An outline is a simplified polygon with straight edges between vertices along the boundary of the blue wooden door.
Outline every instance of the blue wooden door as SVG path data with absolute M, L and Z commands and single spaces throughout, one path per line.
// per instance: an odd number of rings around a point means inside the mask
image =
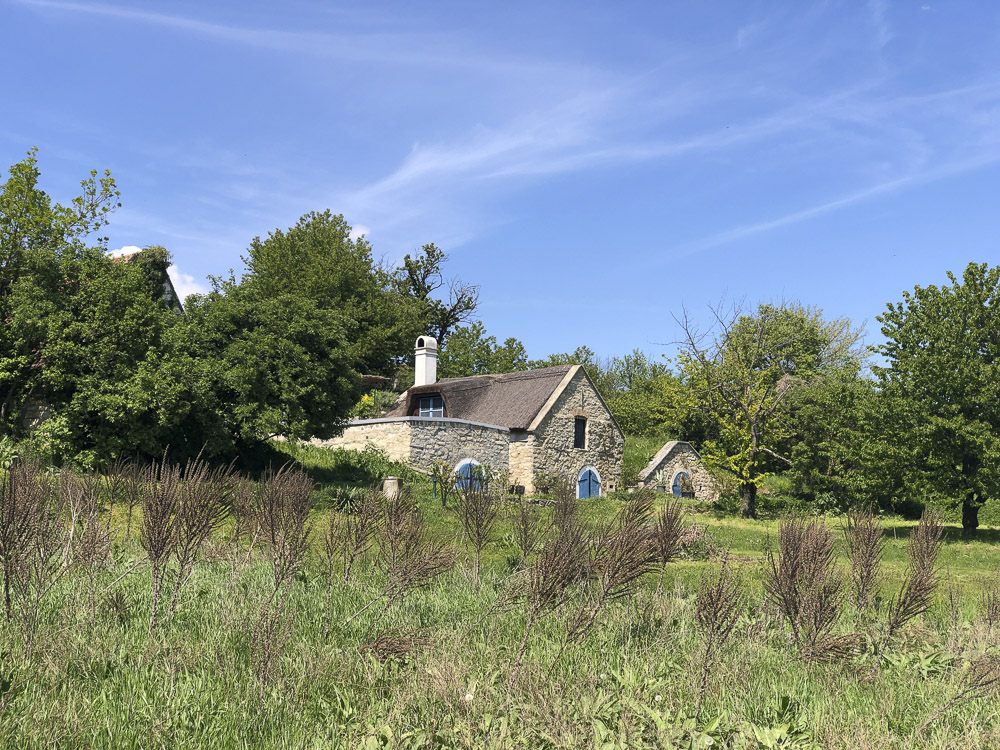
M 596 474 L 593 470 L 588 469 L 580 475 L 578 482 L 578 498 L 582 499 L 600 496 L 600 482 Z
M 685 486 L 689 483 L 690 477 L 686 472 L 679 472 L 675 478 L 672 487 L 672 492 L 674 496 L 681 497 L 684 491 Z
M 475 465 L 470 462 L 461 465 L 456 472 L 457 478 L 456 485 L 456 489 L 461 489 L 470 488 L 477 492 L 482 489 L 481 473 Z

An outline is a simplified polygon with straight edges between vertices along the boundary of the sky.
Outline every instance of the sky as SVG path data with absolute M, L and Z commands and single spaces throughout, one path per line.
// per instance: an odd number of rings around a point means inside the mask
M 85 0 L 0 0 L 0 63 L 7 72 L 0 93 L 0 169 L 37 147 L 43 187 L 56 201 L 68 202 L 91 169 L 111 169 L 124 202 L 105 231 L 112 249 L 161 244 L 173 254 L 175 284 L 182 295 L 207 289 L 207 276 L 239 272 L 251 239 L 293 225 L 303 213 L 332 209 L 372 243 L 377 256 L 393 264 L 431 241 L 449 253 L 447 274 L 481 285 L 480 319 L 496 338 L 519 337 L 533 358 L 586 345 L 604 357 L 636 350 L 670 355 L 685 311 L 703 328 L 711 321 L 710 306 L 798 301 L 866 326 L 869 342 L 880 340 L 876 315 L 916 285 L 944 284 L 970 262 L 1000 263 L 1000 5 L 986 0 L 911 2 L 516 2 L 338 3 L 319 0 L 91 3 Z

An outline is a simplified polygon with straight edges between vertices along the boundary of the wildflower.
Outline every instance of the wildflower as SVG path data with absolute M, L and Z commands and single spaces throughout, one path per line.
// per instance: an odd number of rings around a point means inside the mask
M 601 673 L 599 676 L 601 680 L 607 679 L 605 678 L 607 677 L 606 673 Z
M 465 701 L 470 703 L 473 699 L 473 694 L 469 693 L 468 692 L 465 696 Z
M 656 702 L 660 702 L 662 701 L 662 697 L 660 694 L 656 694 L 654 699 Z

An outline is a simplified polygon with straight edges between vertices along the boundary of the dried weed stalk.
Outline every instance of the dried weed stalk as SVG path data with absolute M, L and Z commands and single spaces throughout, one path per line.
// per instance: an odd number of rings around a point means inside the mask
M 851 580 L 853 601 L 860 617 L 862 613 L 870 611 L 874 608 L 879 587 L 881 567 L 885 546 L 882 524 L 869 508 L 855 507 L 849 511 L 842 527 L 851 564 Z
M 27 459 L 15 458 L 6 472 L 0 474 L 0 560 L 4 581 L 4 607 L 7 621 L 11 623 L 13 612 L 11 586 L 34 530 L 34 523 L 44 505 L 44 489 L 41 482 L 41 470 L 37 463 Z
M 36 508 L 36 514 L 31 521 L 31 532 L 13 570 L 12 588 L 14 592 L 21 626 L 23 652 L 25 659 L 31 653 L 39 625 L 42 602 L 55 586 L 69 567 L 70 561 L 68 552 L 71 528 L 66 522 L 66 502 L 55 477 L 41 475 L 38 479 L 41 488 L 40 501 Z
M 521 566 L 526 565 L 529 556 L 535 551 L 539 544 L 542 536 L 540 517 L 537 507 L 527 501 L 524 497 L 520 496 L 517 501 L 517 506 L 512 522 L 514 539 L 521 553 Z
M 1000 658 L 993 654 L 984 654 L 972 662 L 965 671 L 961 682 L 955 695 L 933 714 L 926 719 L 916 732 L 917 736 L 921 735 L 928 726 L 958 704 L 989 697 L 1000 692 Z
M 884 634 L 876 663 L 876 670 L 881 662 L 889 643 L 898 633 L 904 625 L 927 610 L 931 603 L 931 598 L 938 584 L 940 575 L 937 558 L 943 543 L 943 530 L 938 512 L 926 508 L 909 541 L 909 565 L 906 577 L 899 591 L 889 600 Z
M 142 520 L 140 540 L 152 570 L 152 602 L 149 628 L 152 633 L 158 625 L 159 605 L 166 567 L 177 543 L 178 537 L 177 514 L 181 500 L 180 495 L 181 466 L 167 462 L 166 453 L 161 461 L 152 463 L 144 472 L 142 480 L 145 488 L 142 494 Z
M 984 586 L 979 597 L 979 608 L 982 616 L 985 621 L 990 632 L 1000 623 L 1000 567 L 993 578 Z
M 311 528 L 308 519 L 313 482 L 304 472 L 287 463 L 277 471 L 267 470 L 260 482 L 258 511 L 259 524 L 271 558 L 274 584 L 271 600 L 289 584 L 301 567 L 307 550 Z
M 378 528 L 384 496 L 376 488 L 370 488 L 359 495 L 349 509 L 342 514 L 332 514 L 324 540 L 324 559 L 326 566 L 327 585 L 324 636 L 329 635 L 332 619 L 332 598 L 334 578 L 338 563 L 342 561 L 343 573 L 343 584 L 347 584 L 355 561 L 361 558 L 371 546 Z
M 725 646 L 745 608 L 745 597 L 741 584 L 730 568 L 728 551 L 722 554 L 718 573 L 703 576 L 696 599 L 696 622 L 703 644 L 698 695 L 694 720 L 697 723 L 713 669 L 722 650 Z
M 656 594 L 662 593 L 665 572 L 668 564 L 676 558 L 680 551 L 685 529 L 683 505 L 679 499 L 670 497 L 662 508 L 657 512 L 653 529 L 653 539 L 660 568 Z M 655 496 L 651 490 L 641 489 L 636 494 L 648 492 L 651 496 Z
M 383 662 L 392 659 L 401 659 L 418 650 L 426 647 L 432 642 L 429 633 L 426 629 L 392 628 L 381 632 L 361 646 L 361 651 L 371 653 L 378 661 Z
M 592 593 L 570 620 L 565 640 L 552 663 L 554 667 L 568 645 L 582 642 L 588 635 L 600 614 L 607 606 L 630 600 L 635 594 L 641 578 L 653 569 L 658 557 L 654 536 L 650 534 L 648 525 L 652 517 L 655 496 L 651 493 L 638 493 L 622 507 L 613 520 L 601 527 L 590 546 L 590 569 Z
M 836 565 L 833 533 L 820 521 L 791 517 L 783 520 L 779 527 L 779 549 L 777 558 L 768 551 L 765 588 L 772 601 L 776 604 L 790 627 L 795 644 L 806 663 L 844 657 L 853 654 L 858 642 L 855 634 L 836 636 L 831 633 L 839 621 L 844 595 L 844 580 Z
M 385 549 L 395 550 L 392 561 L 386 565 L 387 582 L 379 594 L 345 621 L 345 626 L 381 600 L 385 604 L 369 627 L 373 628 L 395 602 L 401 599 L 409 592 L 427 585 L 454 565 L 456 557 L 454 551 L 445 545 L 427 538 L 423 518 L 416 506 L 407 503 L 407 509 L 404 513 L 394 510 L 385 512 L 385 520 L 396 519 L 399 523 L 393 526 L 393 531 L 382 534 L 410 534 L 406 540 L 385 541 Z M 397 499 L 387 498 L 387 504 L 392 504 Z
M 233 486 L 232 466 L 213 468 L 199 458 L 188 462 L 185 466 L 179 492 L 179 500 L 176 513 L 176 529 L 177 537 L 174 552 L 178 568 L 167 617 L 171 617 L 176 609 L 181 588 L 191 578 L 198 553 L 205 542 L 220 527 L 227 517 Z
M 480 588 L 481 554 L 484 547 L 491 541 L 500 506 L 500 498 L 494 489 L 479 481 L 469 481 L 464 483 L 458 494 L 458 513 L 467 543 L 471 543 L 475 552 L 474 575 L 474 585 L 477 592 Z
M 562 497 L 556 504 L 554 518 L 554 536 L 543 545 L 537 558 L 521 575 L 513 581 L 511 589 L 505 593 L 505 600 L 509 605 L 519 601 L 525 601 L 527 609 L 524 631 L 511 668 L 510 677 L 512 682 L 523 660 L 530 634 L 541 618 L 563 601 L 567 588 L 573 583 L 586 577 L 589 563 L 588 556 L 588 539 L 583 524 Z
M 241 568 L 249 564 L 255 547 L 260 538 L 261 529 L 258 508 L 258 488 L 254 483 L 244 477 L 233 477 L 230 498 L 230 512 L 233 522 L 229 540 L 230 553 L 232 557 L 232 573 L 234 581 Z
M 69 509 L 71 521 L 72 559 L 74 565 L 83 570 L 88 582 L 87 590 L 90 615 L 92 624 L 96 619 L 97 597 L 97 575 L 109 559 L 111 547 L 111 520 L 116 487 L 110 487 L 109 496 L 111 500 L 106 516 L 101 516 L 99 478 L 87 477 L 82 480 L 67 470 L 60 473 L 59 487 L 64 502 Z

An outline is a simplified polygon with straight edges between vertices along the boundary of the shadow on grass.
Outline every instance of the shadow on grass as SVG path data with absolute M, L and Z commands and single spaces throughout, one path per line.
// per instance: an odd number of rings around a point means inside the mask
M 988 544 L 1000 544 L 1000 529 L 980 527 L 972 536 L 963 536 L 963 530 L 960 524 L 944 524 L 944 544 L 951 544 L 973 542 L 980 542 Z M 884 526 L 884 536 L 888 538 L 907 540 L 916 528 L 916 524 L 903 525 L 895 523 L 889 523 Z

